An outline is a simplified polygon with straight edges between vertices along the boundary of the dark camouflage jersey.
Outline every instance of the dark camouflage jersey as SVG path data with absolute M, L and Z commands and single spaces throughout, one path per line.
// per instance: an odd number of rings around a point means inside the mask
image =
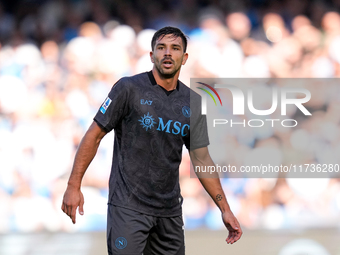
M 201 97 L 179 81 L 175 90 L 170 93 L 156 83 L 151 71 L 120 79 L 113 87 L 94 119 L 104 130 L 108 132 L 114 129 L 115 133 L 113 161 L 109 183 L 109 203 L 118 206 L 138 211 L 149 215 L 169 217 L 181 215 L 182 198 L 179 185 L 179 166 L 181 161 L 183 144 L 190 150 L 207 146 L 209 142 L 207 132 L 206 118 L 200 114 L 201 104 Z

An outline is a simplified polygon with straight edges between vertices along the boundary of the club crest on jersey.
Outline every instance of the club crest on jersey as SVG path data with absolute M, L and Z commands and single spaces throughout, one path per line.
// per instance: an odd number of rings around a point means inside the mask
M 191 115 L 191 111 L 190 107 L 186 106 L 183 106 L 182 111 L 183 115 L 187 118 L 189 118 Z
M 144 117 L 141 117 L 141 119 L 139 121 L 143 127 L 144 128 L 145 128 L 147 132 L 147 130 L 152 128 L 156 122 L 155 122 L 153 117 L 151 116 L 153 115 L 149 115 L 149 111 L 146 116 L 144 113 Z
M 127 240 L 123 237 L 118 237 L 115 241 L 115 246 L 119 249 L 124 249 L 127 245 Z
M 104 115 L 106 111 L 112 101 L 109 97 L 107 97 L 100 109 L 100 110 Z

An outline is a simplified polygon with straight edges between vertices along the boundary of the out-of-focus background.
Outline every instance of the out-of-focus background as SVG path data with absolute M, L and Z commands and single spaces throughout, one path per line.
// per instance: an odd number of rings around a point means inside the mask
M 107 187 L 112 155 L 113 133 L 108 134 L 102 142 L 96 157 L 84 177 L 82 190 L 85 197 L 85 215 L 77 218 L 77 225 L 72 225 L 70 219 L 60 210 L 62 198 L 71 169 L 75 152 L 83 135 L 113 84 L 121 77 L 151 70 L 152 66 L 149 57 L 152 35 L 159 28 L 169 25 L 181 28 L 189 37 L 189 60 L 182 69 L 180 79 L 189 86 L 191 78 L 333 78 L 340 77 L 340 0 L 321 1 L 293 0 L 270 1 L 260 0 L 219 1 L 213 0 L 157 1 L 141 0 L 119 1 L 73 0 L 13 0 L 0 2 L 0 255 L 67 254 L 105 254 L 106 248 L 105 240 Z M 190 178 L 188 153 L 184 152 L 180 174 L 181 187 L 184 198 L 183 213 L 185 222 L 188 254 L 265 254 L 294 255 L 301 254 L 340 255 L 340 183 L 338 179 L 221 179 L 230 204 L 245 233 L 239 242 L 229 247 L 224 243 L 227 234 L 222 224 L 219 212 L 195 178 Z M 321 90 L 317 101 L 313 107 L 313 118 L 300 129 L 284 133 L 275 143 L 286 148 L 287 153 L 305 153 L 306 157 L 318 162 L 320 158 L 339 163 L 340 147 L 340 105 L 338 100 L 329 101 L 329 91 Z M 258 137 L 255 143 L 244 143 L 243 136 L 229 140 L 231 151 L 252 151 L 262 142 Z M 302 149 L 298 140 L 311 141 L 319 150 Z M 317 125 L 321 121 L 328 121 L 328 127 L 325 131 Z

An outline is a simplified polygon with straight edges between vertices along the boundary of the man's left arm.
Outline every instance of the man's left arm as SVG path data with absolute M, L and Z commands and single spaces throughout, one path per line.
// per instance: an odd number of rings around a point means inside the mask
M 223 190 L 219 178 L 218 173 L 208 173 L 196 172 L 197 175 L 205 190 L 206 190 L 220 210 L 222 214 L 222 219 L 225 225 L 229 232 L 229 234 L 226 240 L 228 244 L 232 244 L 241 238 L 242 232 L 239 222 L 233 214 L 230 208 Z M 208 151 L 207 146 L 202 148 L 196 149 L 190 152 L 190 157 L 194 167 L 199 166 L 207 167 L 210 166 L 214 166 L 214 162 L 212 160 Z

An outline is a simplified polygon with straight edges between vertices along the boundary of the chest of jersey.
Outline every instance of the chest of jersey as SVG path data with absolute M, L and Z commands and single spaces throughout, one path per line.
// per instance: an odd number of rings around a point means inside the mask
M 190 106 L 190 98 L 183 95 L 177 91 L 175 91 L 169 96 L 157 85 L 150 88 L 137 90 L 133 94 L 132 101 L 130 105 L 130 113 L 129 115 L 130 121 L 138 124 L 136 127 L 139 133 L 146 133 L 153 134 L 156 132 L 161 132 L 169 135 L 173 135 L 183 137 L 189 136 L 191 111 Z

